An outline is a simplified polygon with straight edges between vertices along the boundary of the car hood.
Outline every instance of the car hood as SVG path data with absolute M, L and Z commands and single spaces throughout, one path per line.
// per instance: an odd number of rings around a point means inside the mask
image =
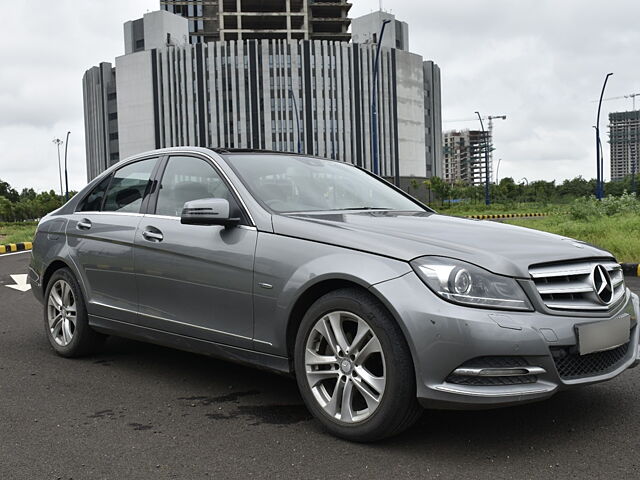
M 613 258 L 609 252 L 588 244 L 553 234 L 491 221 L 484 221 L 454 217 L 425 212 L 364 211 L 360 212 L 330 212 L 278 215 L 273 216 L 273 227 L 275 233 L 372 253 L 407 261 L 423 256 L 432 255 L 451 257 L 478 265 L 498 274 L 524 278 L 530 278 L 528 271 L 530 265 L 550 262 L 594 258 Z

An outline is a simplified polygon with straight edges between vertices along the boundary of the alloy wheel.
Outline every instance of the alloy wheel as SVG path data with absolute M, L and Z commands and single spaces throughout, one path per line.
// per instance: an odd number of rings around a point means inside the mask
M 334 311 L 324 315 L 316 321 L 306 341 L 305 356 L 305 371 L 307 381 L 316 400 L 326 413 L 336 420 L 350 424 L 361 422 L 370 417 L 377 409 L 382 401 L 386 384 L 386 374 L 385 359 L 379 339 L 366 321 L 353 313 L 345 311 Z
M 76 301 L 71 286 L 64 280 L 60 279 L 55 282 L 50 291 L 47 303 L 47 313 L 49 329 L 52 337 L 57 344 L 64 347 L 70 344 L 73 338 L 76 329 L 77 319 L 77 314 Z

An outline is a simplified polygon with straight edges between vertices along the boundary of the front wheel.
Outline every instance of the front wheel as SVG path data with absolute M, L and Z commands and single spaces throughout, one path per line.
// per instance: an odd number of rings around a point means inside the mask
M 422 411 L 416 400 L 415 373 L 409 350 L 401 330 L 383 305 L 368 293 L 355 289 L 342 289 L 327 294 L 315 302 L 303 318 L 296 340 L 295 353 L 295 368 L 298 385 L 306 405 L 315 416 L 331 433 L 346 439 L 356 441 L 372 441 L 396 434 L 409 427 Z

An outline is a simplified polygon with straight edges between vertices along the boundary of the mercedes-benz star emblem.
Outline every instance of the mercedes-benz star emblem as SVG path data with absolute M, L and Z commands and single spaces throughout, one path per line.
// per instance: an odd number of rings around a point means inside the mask
M 593 288 L 596 295 L 602 304 L 608 305 L 613 300 L 613 286 L 611 278 L 608 272 L 604 266 L 599 264 L 595 266 L 592 275 Z

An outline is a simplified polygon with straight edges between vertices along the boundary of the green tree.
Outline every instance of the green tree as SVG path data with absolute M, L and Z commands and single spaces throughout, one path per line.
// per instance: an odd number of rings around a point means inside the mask
M 423 182 L 425 186 L 435 193 L 435 194 L 440 200 L 441 204 L 443 204 L 444 200 L 450 198 L 452 188 L 450 184 L 440 178 L 440 177 L 435 176 L 428 179 Z

